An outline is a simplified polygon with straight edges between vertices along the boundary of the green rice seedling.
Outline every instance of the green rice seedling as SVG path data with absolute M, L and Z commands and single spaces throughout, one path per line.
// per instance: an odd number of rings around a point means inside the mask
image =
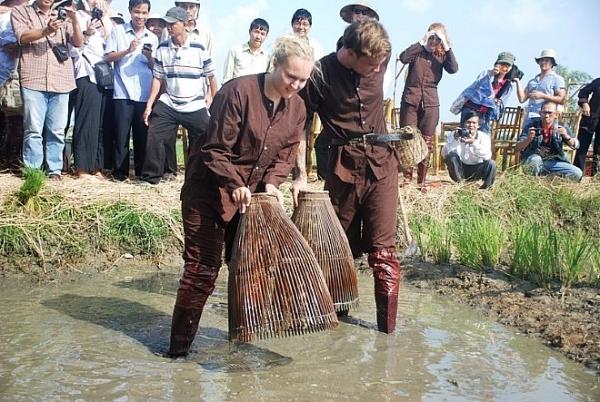
M 7 256 L 19 256 L 27 254 L 28 249 L 25 238 L 24 231 L 24 227 L 20 225 L 11 223 L 2 223 L 0 226 L 0 255 Z
M 592 264 L 595 245 L 593 241 L 580 232 L 572 234 L 563 233 L 560 237 L 560 245 L 561 249 L 560 262 L 560 277 L 563 287 L 570 288 L 574 282 L 578 281 L 583 275 L 587 266 Z
M 23 172 L 24 181 L 16 193 L 16 196 L 19 204 L 29 211 L 37 211 L 40 209 L 39 194 L 45 182 L 45 175 L 42 170 L 29 167 L 26 167 Z
M 533 281 L 539 286 L 547 287 L 554 279 L 558 278 L 559 245 L 556 233 L 549 225 L 543 226 L 537 224 L 533 224 L 526 228 L 519 229 L 513 239 L 513 257 L 511 263 L 511 273 L 522 278 Z
M 429 235 L 428 231 L 429 225 L 429 220 L 432 218 L 428 216 L 420 216 L 420 217 L 412 219 L 410 224 L 412 233 L 415 238 L 420 254 L 422 260 L 426 262 L 427 256 L 429 253 Z
M 429 231 L 429 245 L 433 258 L 434 263 L 439 264 L 449 264 L 451 257 L 451 241 L 448 228 L 448 223 L 447 219 L 443 218 L 439 220 L 432 220 L 428 229 Z
M 504 250 L 506 242 L 506 236 L 505 231 L 499 218 L 492 214 L 481 210 L 475 210 L 474 212 L 465 214 L 457 218 L 453 225 L 454 229 L 454 244 L 457 250 L 458 260 L 466 266 L 473 268 L 493 267 L 499 263 L 501 254 Z

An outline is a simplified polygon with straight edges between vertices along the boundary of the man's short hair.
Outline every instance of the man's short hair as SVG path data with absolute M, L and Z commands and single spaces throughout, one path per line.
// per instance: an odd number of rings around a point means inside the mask
M 348 49 L 352 49 L 359 57 L 362 56 L 371 57 L 376 59 L 380 59 L 388 57 L 391 51 L 391 45 L 388 34 L 382 24 L 374 20 L 363 20 L 352 23 L 345 29 L 343 37 L 343 46 Z
M 265 20 L 261 18 L 256 18 L 251 22 L 250 26 L 249 31 L 251 31 L 255 29 L 262 29 L 266 31 L 268 34 L 269 30 L 269 25 L 266 20 Z
M 307 20 L 312 27 L 312 15 L 308 10 L 304 9 L 299 9 L 294 12 L 291 21 L 292 26 L 296 21 Z
M 142 4 L 146 4 L 148 5 L 148 9 L 150 12 L 151 6 L 150 0 L 131 0 L 129 1 L 128 10 L 130 11 L 135 7 Z
M 477 117 L 479 121 L 480 119 L 480 114 L 474 110 L 469 110 L 471 109 L 464 111 L 464 120 L 465 122 L 469 119 L 473 117 Z

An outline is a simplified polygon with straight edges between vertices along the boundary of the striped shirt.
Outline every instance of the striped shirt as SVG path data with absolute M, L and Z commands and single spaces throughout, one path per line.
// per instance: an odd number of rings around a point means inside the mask
M 180 47 L 174 45 L 171 38 L 161 43 L 155 53 L 154 78 L 166 81 L 166 91 L 160 96 L 159 100 L 177 111 L 186 113 L 196 111 L 206 107 L 205 99 L 206 93 L 204 84 L 205 78 L 215 75 L 215 69 L 208 53 L 203 46 L 190 35 L 188 35 L 184 44 Z
M 60 63 L 50 48 L 57 44 L 66 44 L 71 42 L 73 33 L 72 23 L 68 20 L 56 33 L 26 44 L 21 44 L 21 53 L 19 63 L 19 72 L 21 86 L 28 89 L 45 92 L 60 93 L 67 93 L 75 88 L 74 70 L 71 58 Z M 47 15 L 34 4 L 32 5 L 24 5 L 15 7 L 11 13 L 11 20 L 16 39 L 20 45 L 22 35 L 28 31 L 45 29 L 50 18 L 56 18 L 56 10 Z

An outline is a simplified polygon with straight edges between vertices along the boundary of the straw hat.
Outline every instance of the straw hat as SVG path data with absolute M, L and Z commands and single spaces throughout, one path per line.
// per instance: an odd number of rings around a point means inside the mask
M 343 7 L 340 11 L 340 15 L 343 20 L 348 23 L 352 23 L 353 7 L 361 7 L 367 9 L 369 12 L 368 16 L 373 19 L 379 21 L 379 16 L 376 11 L 372 8 L 365 2 L 356 2 L 358 3 L 349 4 Z
M 553 62 L 553 65 L 556 66 L 557 64 L 556 60 L 557 56 L 557 52 L 555 50 L 551 49 L 546 49 L 542 50 L 539 57 L 535 58 L 536 63 L 539 63 L 539 60 L 543 58 L 551 58 Z

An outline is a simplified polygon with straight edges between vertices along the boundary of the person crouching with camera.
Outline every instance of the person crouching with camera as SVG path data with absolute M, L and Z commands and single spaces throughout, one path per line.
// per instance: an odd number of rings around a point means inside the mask
M 479 115 L 472 111 L 466 113 L 465 118 L 464 128 L 460 128 L 448 135 L 447 141 L 442 150 L 442 156 L 444 157 L 451 179 L 456 182 L 483 180 L 483 183 L 480 188 L 483 189 L 489 188 L 494 182 L 496 171 L 496 164 L 494 160 L 491 160 L 491 141 L 489 135 L 479 130 Z
M 75 86 L 73 63 L 69 55 L 67 43 L 75 47 L 83 46 L 84 39 L 74 7 L 70 4 L 52 9 L 53 0 L 37 0 L 30 5 L 17 6 L 12 12 L 11 20 L 17 42 L 20 46 L 19 71 L 24 109 L 24 120 L 23 159 L 25 167 L 41 168 L 45 159 L 49 178 L 53 180 L 60 180 L 63 164 L 64 128 L 67 124 L 67 116 L 69 93 Z M 45 125 L 46 139 L 41 137 Z
M 553 175 L 563 177 L 575 181 L 580 181 L 582 177 L 582 171 L 571 163 L 564 153 L 563 143 L 573 149 L 579 149 L 579 142 L 577 138 L 573 137 L 569 129 L 559 124 L 557 120 L 557 104 L 551 101 L 545 101 L 540 111 L 540 117 L 531 119 L 522 132 L 515 147 L 517 151 L 521 151 L 522 166 L 525 173 L 537 176 L 544 175 Z

